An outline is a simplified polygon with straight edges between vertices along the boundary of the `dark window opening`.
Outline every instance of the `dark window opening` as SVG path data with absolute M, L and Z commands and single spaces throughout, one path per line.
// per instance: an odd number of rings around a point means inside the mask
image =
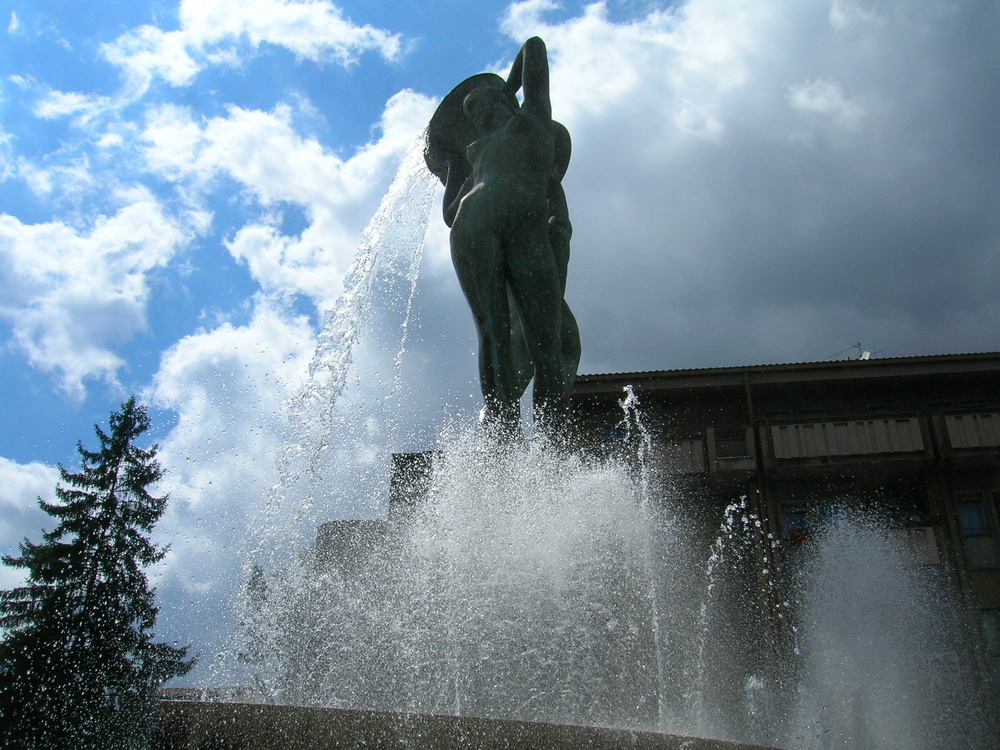
M 990 517 L 996 512 L 987 502 L 985 493 L 964 493 L 957 497 L 958 514 L 963 543 L 969 567 L 976 569 L 997 567 L 1000 563 L 994 531 L 995 520 Z M 990 493 L 992 499 L 995 504 L 996 493 Z

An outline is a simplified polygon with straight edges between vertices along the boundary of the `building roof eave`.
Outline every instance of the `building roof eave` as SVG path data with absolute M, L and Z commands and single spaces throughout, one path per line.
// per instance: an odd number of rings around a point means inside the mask
M 916 356 L 859 360 L 847 360 L 650 371 L 579 375 L 574 386 L 573 397 L 582 397 L 618 392 L 629 384 L 639 391 L 647 391 L 737 387 L 760 385 L 783 385 L 816 381 L 861 381 L 903 376 L 926 377 L 977 375 L 993 372 L 1000 375 L 1000 352 Z

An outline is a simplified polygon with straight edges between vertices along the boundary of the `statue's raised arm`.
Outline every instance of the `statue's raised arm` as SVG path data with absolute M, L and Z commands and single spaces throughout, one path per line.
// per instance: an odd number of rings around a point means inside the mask
M 523 98 L 522 111 L 546 121 L 552 121 L 551 103 L 549 93 L 549 70 L 546 46 L 543 40 L 538 37 L 532 37 L 524 43 L 514 61 L 504 86 L 504 91 L 514 95 L 523 88 Z

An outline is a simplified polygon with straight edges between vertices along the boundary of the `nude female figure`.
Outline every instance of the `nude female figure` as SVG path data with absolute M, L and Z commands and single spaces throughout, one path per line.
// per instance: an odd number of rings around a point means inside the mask
M 568 255 L 568 214 L 556 170 L 556 138 L 549 97 L 548 64 L 545 45 L 538 37 L 527 40 L 518 54 L 506 81 L 487 74 L 468 79 L 445 99 L 438 111 L 454 107 L 460 95 L 463 122 L 453 122 L 446 138 L 437 113 L 428 130 L 428 164 L 446 184 L 444 215 L 451 228 L 451 253 L 460 283 L 473 314 L 479 339 L 479 370 L 487 421 L 508 427 L 518 424 L 520 396 L 526 385 L 524 363 L 515 363 L 518 344 L 511 341 L 512 303 L 534 374 L 533 403 L 536 417 L 547 430 L 557 431 L 564 425 L 568 404 L 568 385 L 576 370 L 568 374 L 562 340 L 566 260 L 558 256 Z M 514 94 L 522 89 L 524 102 L 519 106 Z M 563 237 L 567 242 L 557 241 L 558 254 L 551 237 Z

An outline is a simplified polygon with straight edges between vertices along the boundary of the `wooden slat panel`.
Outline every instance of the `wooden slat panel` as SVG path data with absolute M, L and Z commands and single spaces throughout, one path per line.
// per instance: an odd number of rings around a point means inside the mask
M 706 471 L 703 442 L 699 439 L 686 439 L 655 445 L 653 451 L 653 459 L 669 471 L 681 473 L 702 473 Z
M 770 426 L 776 459 L 811 458 L 908 452 L 918 452 L 924 449 L 922 434 L 917 417 L 887 420 L 861 420 L 846 422 L 821 422 Z
M 958 449 L 1000 446 L 1000 414 L 994 413 L 977 414 L 945 415 L 945 422 L 950 442 L 952 447 Z

